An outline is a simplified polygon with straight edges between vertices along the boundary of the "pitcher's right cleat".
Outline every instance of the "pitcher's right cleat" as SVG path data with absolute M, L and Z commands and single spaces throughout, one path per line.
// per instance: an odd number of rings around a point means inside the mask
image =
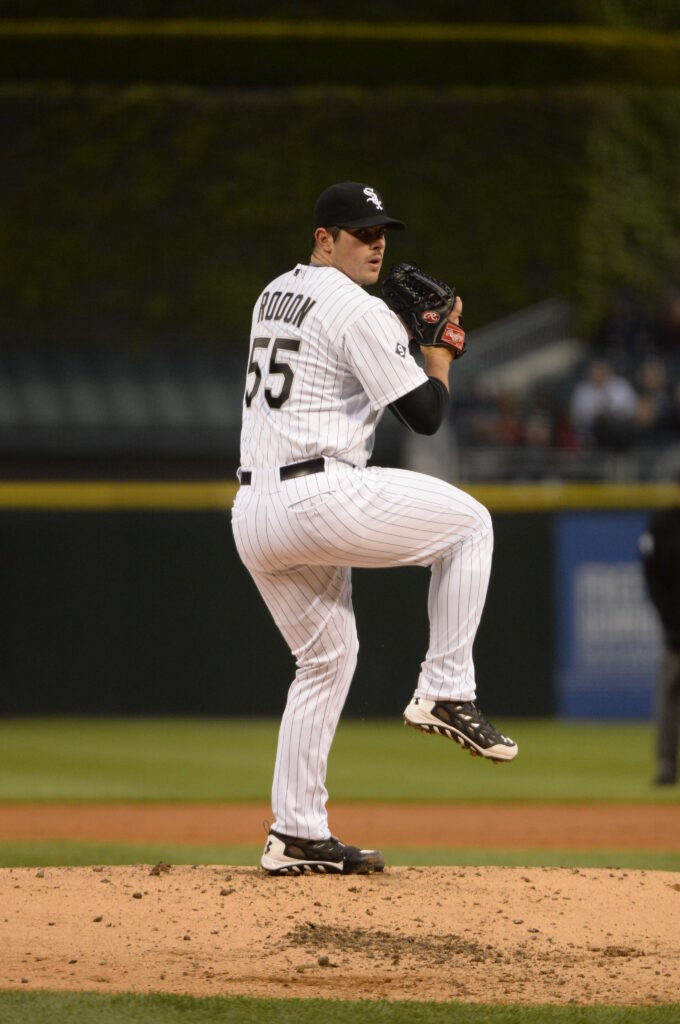
M 376 850 L 362 850 L 356 847 L 343 844 L 335 837 L 323 840 L 315 840 L 295 838 L 270 830 L 261 860 L 261 867 L 271 875 L 299 875 L 307 871 L 317 873 L 367 874 L 375 872 L 383 872 L 385 865 L 384 857 L 381 852 Z
M 414 696 L 404 712 L 404 723 L 412 727 L 431 734 L 436 733 L 457 742 L 475 756 L 481 756 L 497 763 L 511 761 L 518 754 L 518 746 L 513 740 L 498 732 L 473 702 L 436 701 Z

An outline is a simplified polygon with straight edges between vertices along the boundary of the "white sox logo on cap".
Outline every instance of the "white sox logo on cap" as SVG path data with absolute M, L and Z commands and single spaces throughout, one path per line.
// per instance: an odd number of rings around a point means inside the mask
M 323 191 L 316 201 L 313 217 L 314 230 L 320 227 L 336 226 L 349 229 L 376 226 L 381 225 L 386 228 L 403 229 L 405 224 L 385 214 L 384 202 L 379 192 L 373 187 L 363 182 L 337 182 Z
M 382 211 L 383 207 L 382 201 L 376 192 L 372 187 L 366 187 L 362 190 L 367 197 L 367 201 L 372 203 L 376 206 L 378 210 Z
M 433 310 L 429 310 L 422 313 L 422 319 L 429 323 L 437 323 L 440 318 L 440 314 Z

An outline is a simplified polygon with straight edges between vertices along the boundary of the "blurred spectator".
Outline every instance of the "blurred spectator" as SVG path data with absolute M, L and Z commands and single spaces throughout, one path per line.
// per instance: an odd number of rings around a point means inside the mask
M 569 450 L 577 454 L 581 447 L 580 443 L 569 416 L 563 411 L 558 411 L 556 420 L 555 431 L 555 443 L 558 448 Z
M 673 439 L 680 437 L 680 382 L 676 383 L 672 393 L 669 417 L 669 430 Z
M 594 345 L 599 355 L 620 369 L 627 369 L 638 359 L 653 352 L 655 347 L 653 334 L 649 317 L 641 308 L 635 295 L 630 289 L 620 286 L 616 291 L 610 310 L 603 319 L 596 334 Z
M 514 396 L 506 392 L 499 392 L 483 384 L 478 378 L 473 384 L 471 391 L 461 396 L 460 400 L 451 403 L 451 412 L 461 443 L 467 446 L 479 446 L 502 447 L 518 445 L 521 441 L 521 428 L 516 407 L 517 403 Z
M 659 358 L 647 359 L 640 367 L 637 374 L 638 401 L 634 416 L 636 439 L 639 443 L 657 443 L 666 439 L 670 431 L 673 406 L 666 366 Z
M 551 451 L 555 443 L 555 422 L 554 417 L 548 409 L 538 407 L 527 412 L 522 422 L 522 442 L 524 449 L 521 467 L 517 471 L 518 478 L 526 480 L 541 480 L 550 475 Z
M 615 373 L 607 360 L 595 359 L 587 366 L 585 376 L 575 386 L 570 403 L 570 414 L 575 431 L 580 440 L 586 444 L 594 442 L 602 447 L 627 447 L 632 442 L 635 410 L 637 406 L 637 395 L 631 384 L 623 377 Z
M 661 354 L 680 355 L 680 289 L 673 289 L 668 293 L 664 307 L 654 326 L 654 339 L 656 348 Z
M 495 444 L 499 446 L 514 446 L 520 444 L 522 439 L 521 425 L 518 416 L 517 401 L 514 395 L 504 392 L 499 392 L 497 396 L 497 404 L 494 428 Z
M 676 784 L 678 776 L 678 746 L 680 711 L 680 485 L 674 506 L 658 511 L 651 516 L 647 530 L 640 538 L 639 545 L 649 595 L 659 616 L 664 636 L 664 652 L 658 678 L 657 691 L 657 768 L 656 783 L 662 785 Z
M 553 446 L 555 442 L 555 422 L 551 413 L 543 409 L 537 409 L 529 412 L 523 422 L 522 438 L 524 445 L 535 448 L 548 448 Z

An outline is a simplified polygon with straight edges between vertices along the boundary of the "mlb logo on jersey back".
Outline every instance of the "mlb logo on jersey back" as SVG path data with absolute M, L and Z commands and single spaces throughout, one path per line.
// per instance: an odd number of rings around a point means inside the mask
M 397 343 L 396 348 L 396 353 L 404 359 L 406 355 L 406 347 L 401 343 Z

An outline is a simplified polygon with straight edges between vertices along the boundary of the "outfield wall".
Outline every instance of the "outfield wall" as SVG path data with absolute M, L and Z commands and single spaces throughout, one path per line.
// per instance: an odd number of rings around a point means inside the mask
M 0 484 L 0 667 L 0 713 L 280 714 L 294 666 L 234 548 L 227 511 L 234 487 L 226 484 Z M 473 492 L 492 509 L 495 527 L 495 558 L 488 600 L 474 652 L 484 709 L 493 714 L 648 715 L 657 644 L 654 619 L 639 585 L 635 541 L 649 508 L 670 501 L 672 488 L 579 487 L 476 487 Z M 346 709 L 357 716 L 398 714 L 413 688 L 427 641 L 426 599 L 429 574 L 420 568 L 354 572 L 354 596 L 360 643 L 359 666 Z

